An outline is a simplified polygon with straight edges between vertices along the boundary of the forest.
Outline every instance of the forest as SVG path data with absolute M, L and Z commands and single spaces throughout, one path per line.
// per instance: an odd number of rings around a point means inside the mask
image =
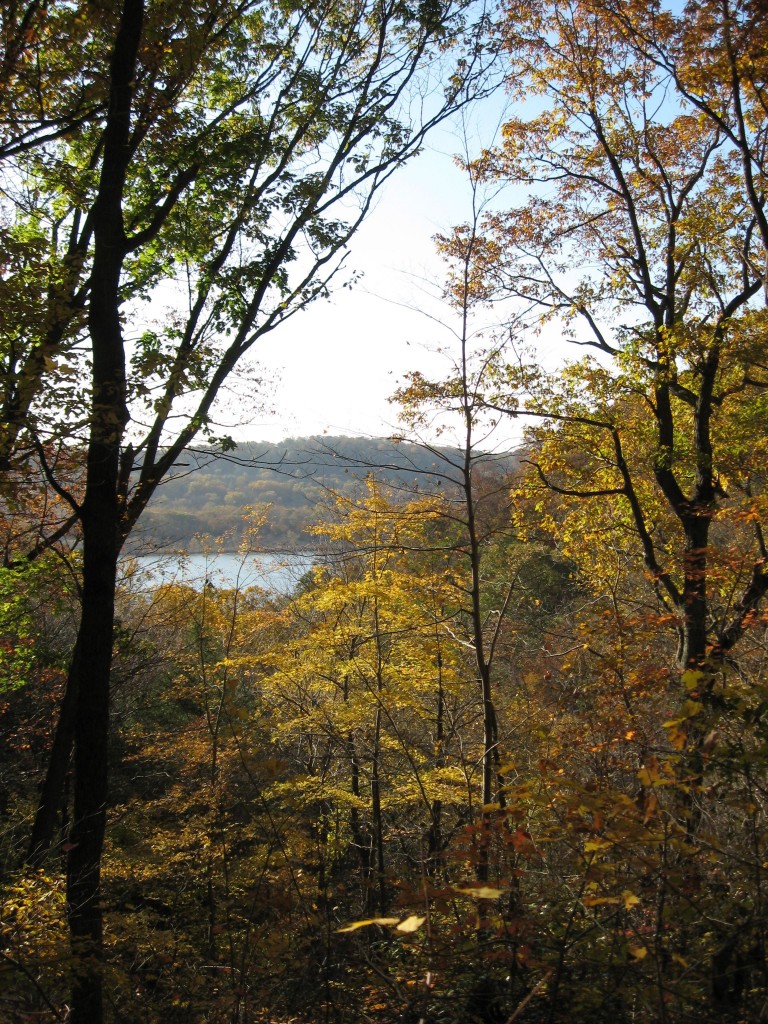
M 444 446 L 423 446 L 403 440 L 324 435 L 286 439 L 281 443 L 240 442 L 234 451 L 222 455 L 215 446 L 198 446 L 187 451 L 169 475 L 126 546 L 137 555 L 151 548 L 196 551 L 217 539 L 234 551 L 246 540 L 250 525 L 243 509 L 254 508 L 267 512 L 259 531 L 259 545 L 271 551 L 290 551 L 312 549 L 317 542 L 310 529 L 321 516 L 321 508 L 334 508 L 335 499 L 342 495 L 356 498 L 361 492 L 361 482 L 371 475 L 394 490 L 412 496 L 415 491 L 455 490 L 459 484 L 456 469 L 464 457 L 461 450 Z M 484 453 L 485 471 L 510 470 L 517 462 L 513 454 L 502 451 Z
M 0 1020 L 9 1024 L 751 1024 L 768 1019 L 768 480 L 768 8 L 756 0 L 506 0 L 493 7 L 474 0 L 187 0 L 5 0 L 0 7 L 0 406 Z M 435 241 L 445 265 L 443 301 L 451 368 L 441 378 L 413 369 L 394 394 L 403 431 L 362 451 L 337 437 L 306 521 L 316 562 L 289 595 L 253 587 L 137 586 L 130 566 L 174 486 L 232 515 L 226 526 L 244 561 L 275 544 L 275 502 L 259 487 L 252 502 L 241 469 L 264 471 L 261 449 L 238 444 L 218 427 L 217 402 L 232 387 L 245 405 L 261 401 L 254 352 L 277 341 L 284 323 L 347 284 L 346 251 L 385 183 L 443 126 L 472 119 L 503 91 L 508 105 L 496 142 L 458 158 L 472 202 Z M 514 458 L 502 457 L 494 437 L 513 426 L 522 440 Z M 168 518 L 162 540 L 188 540 Z M 404 480 L 379 472 L 401 458 Z M 571 354 L 554 365 L 554 339 Z

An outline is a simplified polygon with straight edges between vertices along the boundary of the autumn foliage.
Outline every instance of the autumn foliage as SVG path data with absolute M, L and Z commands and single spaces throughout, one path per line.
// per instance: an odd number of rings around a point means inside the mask
M 374 475 L 328 500 L 311 533 L 316 562 L 287 597 L 258 586 L 144 584 L 134 561 L 119 562 L 109 676 L 106 829 L 87 906 L 98 908 L 98 929 L 73 931 L 79 845 L 67 748 L 49 848 L 29 845 L 41 791 L 76 672 L 84 566 L 76 546 L 80 475 L 74 438 L 87 422 L 84 393 L 73 380 L 60 423 L 46 388 L 73 375 L 43 358 L 53 350 L 80 361 L 83 266 L 72 259 L 45 296 L 28 264 L 30 237 L 7 231 L 5 260 L 25 296 L 24 317 L 46 302 L 60 314 L 13 365 L 20 387 L 6 391 L 0 592 L 0 1016 L 13 1024 L 70 1020 L 72 994 L 96 986 L 108 1021 L 185 1024 L 418 1024 L 669 1024 L 761 1021 L 768 998 L 768 789 L 766 454 L 768 450 L 765 165 L 768 20 L 758 4 L 705 0 L 675 8 L 637 2 L 508 3 L 494 33 L 517 105 L 496 147 L 464 160 L 475 203 L 470 220 L 438 240 L 449 266 L 445 296 L 460 349 L 445 380 L 413 374 L 398 394 L 405 423 L 417 434 L 438 416 L 458 421 L 464 447 L 434 450 L 436 487 L 407 493 L 386 488 Z M 96 85 L 81 90 L 43 96 L 51 117 L 15 142 L 33 150 L 99 121 L 105 97 Z M 525 430 L 515 472 L 480 450 L 502 420 Z M 0 78 L 0 102 L 33 116 L 23 82 L 36 73 L 26 58 Z M 579 359 L 552 371 L 527 346 L 533 336 L 580 345 Z M 158 338 L 144 336 L 134 355 L 139 371 L 159 388 L 166 356 Z M 164 384 L 173 399 L 210 369 L 202 336 L 198 357 Z M 268 510 L 250 511 L 242 533 L 242 565 L 257 555 Z M 471 326 L 502 298 L 516 309 L 511 323 L 474 334 Z M 512 208 L 478 199 L 504 181 L 526 187 Z M 28 21 L 55 34 L 71 5 L 52 4 L 51 21 L 30 3 Z M 28 52 L 19 11 L 5 24 L 7 54 Z M 112 441 L 130 509 L 132 448 Z M 19 313 L 9 299 L 0 326 L 6 349 Z M 155 395 L 137 394 L 160 423 L 170 412 Z M 161 254 L 153 250 L 134 272 L 160 273 Z M 436 14 L 428 5 L 412 16 L 422 31 Z M 156 431 L 152 467 L 165 459 Z

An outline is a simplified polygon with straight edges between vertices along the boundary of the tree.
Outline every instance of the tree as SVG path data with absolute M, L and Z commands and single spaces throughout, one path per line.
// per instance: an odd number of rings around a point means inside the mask
M 759 883 L 749 885 L 755 915 L 712 934 L 708 921 L 734 919 L 736 861 L 755 865 L 765 842 L 765 801 L 753 797 L 763 727 L 752 703 L 761 701 L 766 573 L 764 472 L 766 378 L 765 248 L 751 190 L 762 204 L 761 148 L 765 127 L 759 59 L 749 67 L 748 9 L 728 21 L 725 5 L 691 4 L 676 18 L 658 7 L 589 3 L 513 5 L 505 25 L 512 83 L 537 91 L 534 104 L 506 125 L 504 143 L 477 163 L 492 180 L 526 184 L 529 196 L 516 208 L 487 217 L 485 243 L 476 253 L 477 274 L 491 294 L 513 296 L 529 329 L 565 339 L 595 354 L 552 374 L 534 364 L 496 365 L 496 386 L 485 394 L 489 406 L 528 421 L 528 477 L 515 494 L 519 524 L 532 536 L 546 537 L 573 560 L 594 597 L 592 608 L 580 613 L 571 651 L 558 664 L 572 695 L 550 735 L 558 738 L 549 793 L 561 842 L 578 851 L 581 808 L 592 806 L 593 834 L 577 856 L 549 861 L 557 874 L 582 860 L 582 905 L 605 899 L 631 913 L 611 925 L 619 957 L 653 955 L 659 986 L 641 995 L 654 1019 L 673 1019 L 673 1005 L 750 1016 L 749 1001 L 765 980 L 750 952 L 764 942 L 765 917 Z M 591 895 L 645 847 L 639 819 L 659 850 L 656 918 L 634 916 L 618 891 Z M 557 995 L 581 910 L 563 911 L 550 1020 L 558 1019 Z M 689 988 L 669 964 L 695 947 L 702 974 Z M 645 857 L 626 892 L 640 893 L 654 857 Z M 649 946 L 622 948 L 620 937 L 631 929 L 636 937 L 655 934 Z M 752 846 L 735 849 L 732 808 Z M 690 917 L 674 920 L 680 891 L 689 899 Z M 591 955 L 583 941 L 574 958 L 585 972 Z M 730 30 L 739 46 L 728 55 L 725 47 Z M 557 796 L 556 774 L 569 779 Z M 737 107 L 748 95 L 741 127 Z M 587 732 L 593 745 L 575 746 Z
M 559 320 L 568 339 L 598 351 L 598 359 L 577 364 L 560 379 L 509 368 L 496 404 L 514 416 L 526 410 L 546 421 L 539 455 L 534 452 L 539 482 L 568 500 L 610 502 L 617 519 L 634 536 L 640 558 L 679 635 L 679 668 L 704 673 L 699 690 L 706 695 L 715 671 L 740 638 L 768 588 L 757 473 L 743 449 L 737 455 L 733 425 L 751 430 L 748 447 L 764 443 L 757 413 L 765 394 L 765 314 L 760 303 L 766 252 L 742 170 L 747 166 L 734 134 L 713 118 L 702 117 L 670 72 L 609 5 L 586 3 L 510 10 L 505 26 L 512 80 L 530 83 L 544 99 L 541 113 L 508 122 L 503 146 L 482 161 L 486 175 L 528 183 L 534 193 L 525 205 L 488 219 L 489 241 L 480 259 L 487 281 L 524 301 L 544 321 Z M 745 546 L 726 583 L 713 567 L 711 548 L 718 522 L 743 523 L 746 516 L 755 524 L 740 536 Z M 671 43 L 674 23 L 661 14 L 643 23 L 659 48 Z M 680 16 L 681 33 L 702 25 L 694 7 Z M 731 587 L 731 597 L 718 608 L 712 586 Z M 719 48 L 718 30 L 712 27 L 707 43 Z M 532 386 L 536 397 L 526 402 L 521 393 Z
M 493 340 L 488 348 L 477 346 L 484 333 L 473 326 L 473 316 L 489 296 L 478 271 L 478 251 L 485 247 L 479 228 L 485 207 L 476 170 L 470 165 L 465 165 L 472 193 L 472 215 L 469 223 L 455 230 L 452 238 L 438 236 L 438 245 L 449 267 L 445 296 L 456 313 L 459 325 L 452 331 L 459 352 L 450 354 L 453 369 L 446 380 L 429 380 L 419 373 L 410 374 L 409 384 L 394 395 L 401 404 L 403 419 L 413 429 L 423 429 L 434 416 L 442 423 L 438 429 L 447 429 L 444 417 L 457 421 L 460 441 L 454 458 L 443 453 L 440 460 L 441 474 L 457 496 L 449 495 L 449 500 L 439 511 L 453 522 L 455 546 L 463 561 L 468 580 L 464 588 L 467 642 L 473 652 L 482 705 L 483 739 L 481 802 L 483 823 L 487 825 L 493 809 L 504 800 L 504 780 L 501 774 L 500 736 L 493 680 L 494 659 L 508 606 L 518 582 L 515 572 L 500 591 L 490 585 L 484 569 L 484 551 L 489 547 L 505 513 L 487 516 L 490 522 L 483 524 L 483 515 L 498 496 L 507 490 L 507 481 L 493 471 L 493 455 L 483 449 L 491 443 L 496 422 L 487 416 L 483 398 L 489 375 L 500 357 L 500 346 Z M 488 882 L 489 862 L 485 840 L 481 838 L 477 879 Z
M 446 767 L 448 756 L 455 756 L 445 725 L 446 704 L 450 704 L 455 724 L 462 716 L 460 661 L 452 650 L 448 623 L 454 618 L 456 590 L 450 548 L 419 565 L 419 552 L 430 543 L 424 535 L 436 518 L 431 499 L 395 501 L 371 478 L 359 499 L 337 496 L 333 518 L 314 529 L 331 544 L 327 563 L 288 606 L 288 640 L 274 655 L 274 671 L 264 689 L 274 704 L 286 753 L 295 744 L 306 751 L 303 768 L 322 834 L 319 875 L 323 896 L 336 877 L 351 890 L 349 857 L 359 861 L 360 913 L 388 912 L 393 899 L 391 863 L 398 846 L 430 872 L 436 871 L 443 851 L 442 795 L 455 785 L 455 770 Z M 395 830 L 399 843 L 386 838 Z
M 59 730 L 61 741 L 49 775 L 54 792 L 62 776 L 72 731 L 75 745 L 74 811 L 68 858 L 69 921 L 75 955 L 84 962 L 73 992 L 72 1020 L 94 1022 L 102 1019 L 99 959 L 102 940 L 99 877 L 107 795 L 107 743 L 116 564 L 120 548 L 159 484 L 186 445 L 210 425 L 212 407 L 223 384 L 257 342 L 329 289 L 344 249 L 381 185 L 404 159 L 416 152 L 427 131 L 466 99 L 483 74 L 481 34 L 468 31 L 462 6 L 411 11 L 396 4 L 265 5 L 249 0 L 192 3 L 184 8 L 127 0 L 118 8 L 110 4 L 78 10 L 103 97 L 83 118 L 69 118 L 12 167 L 13 229 L 26 258 L 39 245 L 47 280 L 39 323 L 22 352 L 9 343 L 3 464 L 10 467 L 19 448 L 31 442 L 46 465 L 41 440 L 68 432 L 84 443 L 84 497 L 79 501 L 47 469 L 52 485 L 68 498 L 84 533 L 82 613 Z M 145 299 L 166 298 L 172 290 L 164 325 L 144 330 L 129 344 L 129 330 L 146 319 Z M 79 77 L 64 16 L 54 45 L 74 94 Z M 50 798 L 45 799 L 31 849 L 37 857 L 50 837 Z M 54 399 L 63 375 L 86 381 L 63 410 Z M 411 121 L 415 102 L 424 116 Z

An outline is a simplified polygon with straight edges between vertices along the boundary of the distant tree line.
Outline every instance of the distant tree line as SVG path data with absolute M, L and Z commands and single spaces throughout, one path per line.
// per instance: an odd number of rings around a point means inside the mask
M 428 446 L 388 439 L 323 435 L 291 439 L 275 444 L 246 442 L 223 456 L 217 449 L 201 446 L 184 453 L 158 491 L 131 543 L 131 551 L 139 552 L 153 546 L 198 550 L 204 538 L 226 538 L 225 544 L 235 550 L 248 528 L 248 508 L 266 509 L 266 521 L 260 533 L 260 543 L 269 549 L 311 548 L 314 539 L 306 532 L 332 501 L 332 495 L 360 496 L 369 475 L 390 486 L 403 500 L 440 491 L 454 495 L 459 485 L 457 474 L 461 459 L 460 449 Z M 507 453 L 487 454 L 480 460 L 489 470 L 509 473 L 516 464 L 514 455 Z

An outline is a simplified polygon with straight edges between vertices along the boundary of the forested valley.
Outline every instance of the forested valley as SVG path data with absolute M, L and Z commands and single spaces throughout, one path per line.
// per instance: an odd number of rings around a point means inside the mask
M 250 508 L 267 511 L 259 530 L 258 545 L 268 551 L 287 552 L 313 549 L 318 544 L 311 531 L 325 508 L 332 508 L 338 496 L 358 497 L 361 483 L 370 475 L 406 496 L 418 491 L 430 493 L 441 490 L 456 493 L 458 482 L 450 466 L 463 458 L 460 450 L 444 446 L 422 446 L 399 439 L 368 438 L 327 435 L 292 439 L 272 444 L 247 442 L 238 444 L 235 450 L 224 455 L 214 446 L 198 446 L 186 452 L 165 481 L 131 539 L 127 548 L 137 554 L 154 549 L 204 550 L 215 538 L 231 551 L 247 541 L 251 525 L 243 510 Z M 517 461 L 510 452 L 494 451 L 482 454 L 483 472 L 510 471 Z
M 768 10 L 756 0 L 509 0 L 494 8 L 471 2 L 192 0 L 7 0 L 0 8 L 0 406 L 0 1020 L 15 1024 L 711 1024 L 768 1021 L 768 573 L 766 467 L 768 456 Z M 283 452 L 236 442 L 218 426 L 222 391 L 237 387 L 244 410 L 262 399 L 249 359 L 348 280 L 345 259 L 380 190 L 443 124 L 468 122 L 502 91 L 508 103 L 496 141 L 459 159 L 471 199 L 435 242 L 443 258 L 447 374 L 433 377 L 413 368 L 392 397 L 403 429 L 391 440 L 314 439 L 323 472 L 287 441 Z M 302 531 L 316 561 L 289 595 L 258 586 L 136 585 L 131 561 L 147 545 L 191 542 L 167 496 L 173 493 L 244 561 Z M 311 508 L 281 527 L 280 486 L 298 479 Z M 514 428 L 520 440 L 513 457 L 497 439 Z

